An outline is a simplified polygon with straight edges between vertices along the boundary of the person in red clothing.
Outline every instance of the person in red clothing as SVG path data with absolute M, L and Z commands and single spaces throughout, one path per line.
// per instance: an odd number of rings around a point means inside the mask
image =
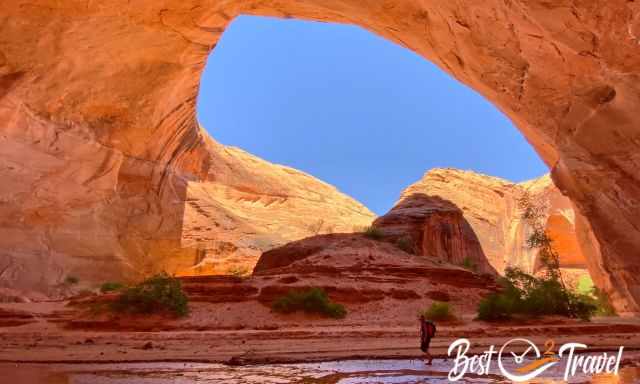
M 425 319 L 424 315 L 420 315 L 419 321 L 420 323 L 420 349 L 425 353 L 428 360 L 428 365 L 431 365 L 433 358 L 429 351 L 429 347 L 431 339 L 435 336 L 436 332 L 436 327 L 434 323 Z

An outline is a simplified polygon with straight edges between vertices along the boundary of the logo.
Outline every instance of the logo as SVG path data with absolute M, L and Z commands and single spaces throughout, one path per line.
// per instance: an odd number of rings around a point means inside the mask
M 448 375 L 449 380 L 453 382 L 460 380 L 468 373 L 479 375 L 487 375 L 491 372 L 493 359 L 496 358 L 499 372 L 506 378 L 515 382 L 521 382 L 533 379 L 552 367 L 564 363 L 564 380 L 568 381 L 570 377 L 580 373 L 591 375 L 602 373 L 609 373 L 617 375 L 624 347 L 620 346 L 616 355 L 610 355 L 605 352 L 598 355 L 578 353 L 587 349 L 587 345 L 579 343 L 565 343 L 555 352 L 555 343 L 552 339 L 546 340 L 543 353 L 536 344 L 527 339 L 517 338 L 507 341 L 499 350 L 493 345 L 481 355 L 467 355 L 472 343 L 467 339 L 463 338 L 455 341 L 449 346 L 448 355 L 454 358 L 454 364 Z
M 503 345 L 498 354 L 498 365 L 502 374 L 509 379 L 515 381 L 522 381 L 529 380 L 536 377 L 546 370 L 550 367 L 556 364 L 559 360 L 552 351 L 554 344 L 553 340 L 549 340 L 544 344 L 547 348 L 544 354 L 541 354 L 537 346 L 527 339 L 512 339 Z M 503 364 L 506 356 L 503 355 L 505 351 L 509 351 L 513 358 L 514 365 L 518 366 L 514 372 L 510 372 Z M 523 353 L 516 353 L 518 345 L 522 345 L 525 348 Z M 532 362 L 525 363 L 530 360 Z

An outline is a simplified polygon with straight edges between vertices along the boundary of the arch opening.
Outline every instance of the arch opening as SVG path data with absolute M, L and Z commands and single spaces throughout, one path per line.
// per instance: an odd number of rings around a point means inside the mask
M 230 24 L 209 57 L 202 75 L 197 107 L 198 121 L 216 141 L 229 146 L 239 147 L 268 161 L 296 168 L 330 183 L 361 202 L 378 215 L 386 213 L 394 204 L 401 190 L 420 179 L 427 170 L 434 168 L 457 168 L 520 182 L 539 177 L 549 171 L 508 118 L 476 92 L 460 83 L 434 65 L 407 49 L 356 26 L 240 15 Z
M 452 222 L 447 215 L 430 217 L 423 225 L 431 232 L 418 236 L 416 247 L 422 252 L 460 265 L 467 254 L 489 261 L 490 269 L 502 272 L 507 265 L 527 269 L 536 263 L 534 252 L 524 251 L 524 235 L 505 230 L 518 217 L 513 208 L 519 195 L 510 189 L 524 190 L 528 187 L 482 174 L 514 176 L 521 181 L 540 176 L 547 169 L 506 117 L 480 96 L 414 53 L 354 26 L 243 16 L 232 21 L 208 59 L 200 85 L 197 120 L 219 144 L 218 150 L 228 156 L 218 155 L 233 170 L 241 169 L 245 179 L 228 177 L 191 187 L 190 203 L 216 207 L 223 205 L 244 223 L 254 226 L 254 234 L 214 242 L 220 231 L 208 229 L 200 212 L 187 206 L 184 234 L 189 245 L 201 249 L 194 268 L 187 268 L 184 273 L 234 273 L 252 270 L 260 251 L 267 251 L 286 242 L 320 234 L 357 231 L 375 217 L 365 208 L 375 205 L 375 215 L 383 216 L 398 202 L 411 201 L 426 192 L 434 199 L 444 199 L 457 209 L 464 210 L 464 223 Z M 254 152 L 271 161 L 305 171 L 347 192 L 344 202 L 353 197 L 366 203 L 361 207 L 356 200 L 351 208 L 360 210 L 355 217 L 322 201 L 307 201 L 304 208 L 292 202 L 301 190 L 319 188 L 320 181 L 300 184 L 300 179 L 282 172 L 282 168 L 254 156 Z M 431 168 L 456 167 L 476 172 L 434 170 L 436 176 L 445 177 L 444 184 L 428 173 Z M 589 275 L 583 263 L 570 272 L 574 275 Z M 384 196 L 366 195 L 379 187 L 387 187 Z M 455 181 L 463 193 L 442 186 Z M 270 188 L 261 186 L 256 180 L 270 180 Z M 216 209 L 200 208 L 213 218 Z M 436 206 L 443 204 L 434 200 L 424 203 Z M 335 197 L 325 190 L 322 199 Z M 308 217 L 309 210 L 316 212 L 313 220 Z M 500 201 L 498 209 L 486 209 Z M 547 177 L 545 188 L 553 189 Z M 218 178 L 225 173 L 218 168 Z

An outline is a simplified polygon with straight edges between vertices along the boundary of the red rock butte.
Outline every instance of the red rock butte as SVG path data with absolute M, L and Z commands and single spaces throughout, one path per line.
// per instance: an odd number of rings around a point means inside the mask
M 412 50 L 477 91 L 508 115 L 550 168 L 554 183 L 576 208 L 576 232 L 597 284 L 609 292 L 619 312 L 640 312 L 640 116 L 640 3 L 624 0 L 570 1 L 456 1 L 258 0 L 77 1 L 17 0 L 4 3 L 0 12 L 0 178 L 0 243 L 3 281 L 34 285 L 65 272 L 58 268 L 62 260 L 87 276 L 107 277 L 153 269 L 179 269 L 192 266 L 198 252 L 182 244 L 182 231 L 189 184 L 216 180 L 224 185 L 230 172 L 220 173 L 206 136 L 194 119 L 199 80 L 206 59 L 229 22 L 240 13 L 356 24 Z M 255 191 L 265 187 L 256 177 L 232 185 Z

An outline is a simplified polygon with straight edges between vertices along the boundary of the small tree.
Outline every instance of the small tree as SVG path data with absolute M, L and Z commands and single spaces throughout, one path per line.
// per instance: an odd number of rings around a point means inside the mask
M 560 284 L 559 280 L 552 279 L 545 276 L 539 278 L 528 274 L 516 268 L 507 268 L 504 277 L 498 280 L 502 288 L 501 292 L 492 294 L 481 301 L 478 307 L 478 319 L 491 321 L 509 318 L 514 314 L 523 314 L 531 316 L 556 315 L 571 317 L 576 317 L 587 320 L 594 314 L 597 308 L 593 303 L 594 299 L 588 296 L 577 294 L 567 290 Z
M 516 268 L 506 268 L 505 277 L 499 281 L 503 287 L 503 291 L 497 294 L 493 294 L 483 300 L 478 307 L 478 318 L 484 320 L 496 320 L 510 317 L 514 313 L 538 316 L 543 315 L 559 315 L 571 317 L 577 317 L 587 320 L 593 315 L 597 308 L 589 297 L 571 292 L 567 288 L 563 280 L 559 260 L 559 253 L 554 249 L 552 240 L 545 229 L 545 223 L 548 207 L 544 204 L 534 201 L 529 193 L 525 192 L 518 201 L 522 219 L 530 226 L 532 231 L 527 240 L 527 247 L 538 250 L 539 259 L 544 269 L 544 276 L 540 278 L 528 274 Z
M 528 248 L 533 250 L 537 250 L 539 260 L 545 270 L 548 278 L 555 280 L 559 280 L 563 287 L 565 286 L 561 275 L 559 256 L 553 245 L 553 241 L 546 231 L 545 227 L 547 214 L 549 208 L 547 204 L 538 200 L 534 200 L 529 192 L 526 190 L 518 200 L 518 206 L 521 211 L 521 218 L 531 227 L 531 232 L 526 241 Z

